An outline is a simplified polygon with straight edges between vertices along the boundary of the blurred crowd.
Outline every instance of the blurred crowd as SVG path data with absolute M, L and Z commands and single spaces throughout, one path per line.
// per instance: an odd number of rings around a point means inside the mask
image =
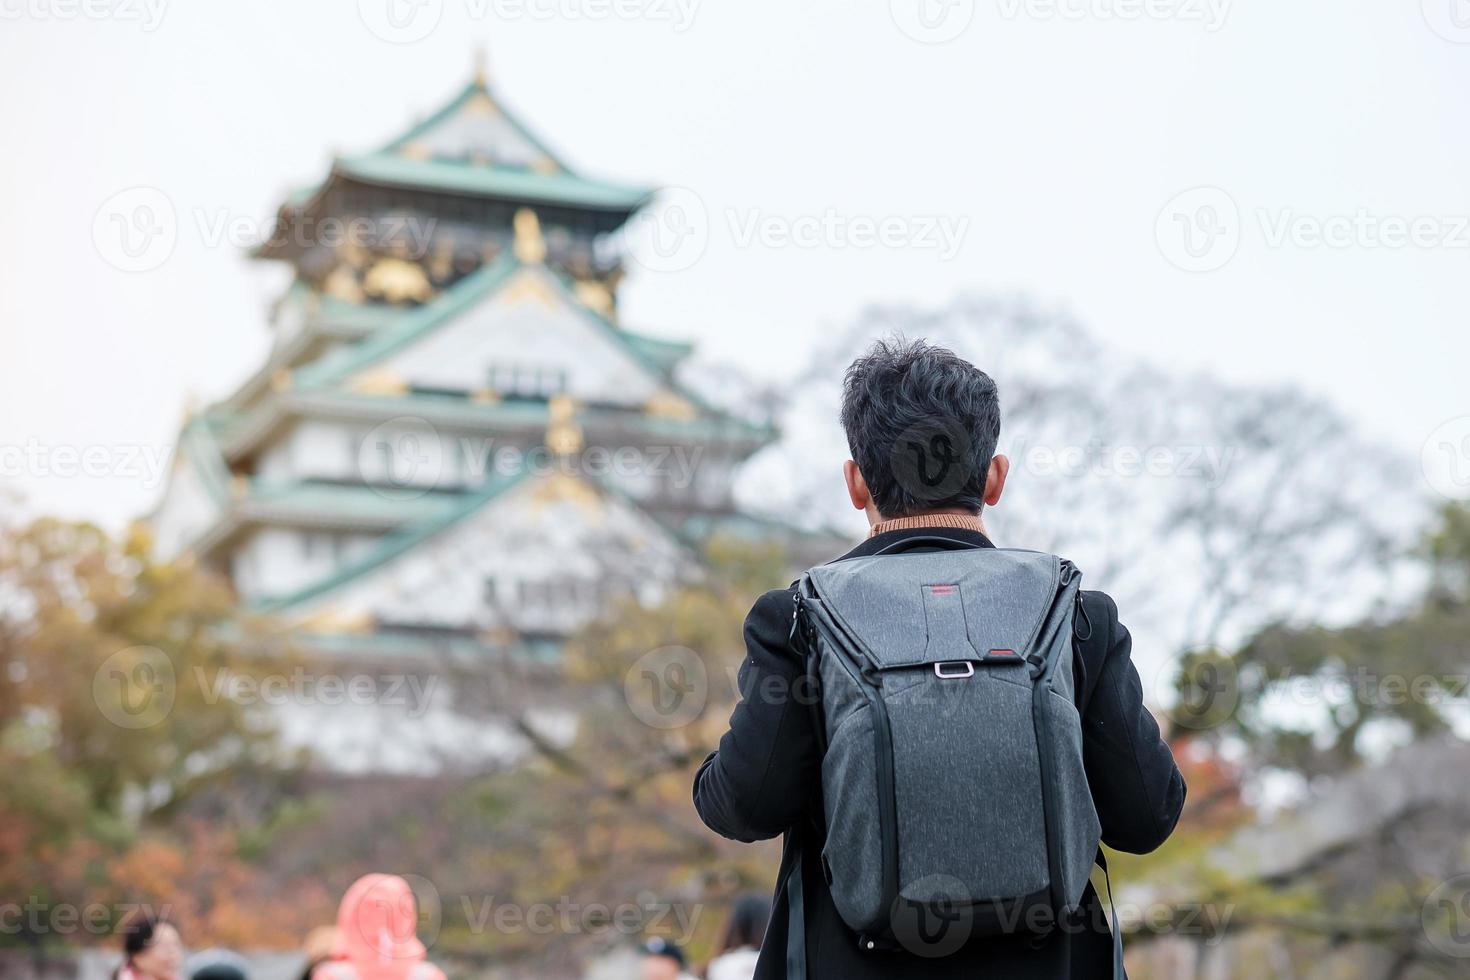
M 401 876 L 372 873 L 357 880 L 341 899 L 336 925 L 313 928 L 304 941 L 305 964 L 299 980 L 446 980 L 444 971 L 427 960 L 427 950 L 417 935 L 418 912 L 412 888 Z M 735 901 L 714 953 L 705 964 L 692 964 L 685 950 L 672 940 L 658 936 L 649 938 L 638 948 L 639 975 L 628 980 L 751 980 L 770 913 L 769 898 L 751 893 Z M 111 980 L 252 980 L 247 958 L 229 949 L 211 948 L 186 956 L 184 941 L 177 927 L 165 917 L 140 912 L 121 927 L 123 957 Z

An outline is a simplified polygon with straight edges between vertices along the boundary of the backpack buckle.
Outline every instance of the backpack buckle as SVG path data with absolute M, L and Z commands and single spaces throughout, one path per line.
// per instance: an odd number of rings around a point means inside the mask
M 935 675 L 941 679 L 964 679 L 974 675 L 974 665 L 968 661 L 940 661 L 933 664 Z M 964 673 L 947 673 L 944 669 L 946 665 L 964 667 Z

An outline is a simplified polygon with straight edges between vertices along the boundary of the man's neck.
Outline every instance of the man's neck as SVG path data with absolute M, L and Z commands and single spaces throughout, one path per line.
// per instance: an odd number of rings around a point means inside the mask
M 979 515 L 961 511 L 936 511 L 916 514 L 897 518 L 877 520 L 870 525 L 869 537 L 895 530 L 919 528 L 951 528 L 971 530 L 983 534 L 987 533 Z

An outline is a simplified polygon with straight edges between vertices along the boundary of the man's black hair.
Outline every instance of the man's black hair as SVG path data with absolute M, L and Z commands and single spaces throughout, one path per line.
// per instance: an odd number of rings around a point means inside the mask
M 128 960 L 141 953 L 151 945 L 159 927 L 167 923 L 163 917 L 145 909 L 139 911 L 124 922 L 121 929 L 125 954 Z
M 896 337 L 877 341 L 849 366 L 845 374 L 841 418 L 852 456 L 867 485 L 876 508 L 884 518 L 895 518 L 931 510 L 959 508 L 978 513 L 983 505 L 985 475 L 997 444 L 1001 420 L 995 382 L 984 372 L 951 351 L 925 342 Z

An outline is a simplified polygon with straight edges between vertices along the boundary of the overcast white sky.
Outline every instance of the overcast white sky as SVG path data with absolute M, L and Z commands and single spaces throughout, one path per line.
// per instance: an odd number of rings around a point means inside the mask
M 822 0 L 354 0 L 226 4 L 161 0 L 0 0 L 0 331 L 0 484 L 23 489 L 33 509 L 119 521 L 150 506 L 159 491 L 148 465 L 123 456 L 167 451 L 187 397 L 223 396 L 266 352 L 265 307 L 282 282 L 279 271 L 248 261 L 220 226 L 266 222 L 285 190 L 320 179 L 332 154 L 372 148 L 458 90 L 483 42 L 496 92 L 572 164 L 591 175 L 674 186 L 703 237 L 667 271 L 635 267 L 623 295 L 628 325 L 698 339 L 702 351 L 774 377 L 791 373 L 823 331 L 872 302 L 937 302 L 963 289 L 1021 291 L 1076 315 L 1101 337 L 1171 368 L 1212 370 L 1235 380 L 1290 380 L 1330 397 L 1374 434 L 1416 456 L 1427 441 L 1460 445 L 1470 404 L 1462 374 L 1470 358 L 1470 118 L 1470 7 L 1462 0 L 1298 0 L 923 0 L 855 4 Z M 174 210 L 175 247 L 156 268 L 128 273 L 105 242 L 117 192 L 143 186 Z M 58 447 L 97 448 L 113 461 L 101 477 L 51 475 Z M 863 223 L 885 220 L 890 243 L 867 243 Z M 821 240 L 790 243 L 819 223 Z

